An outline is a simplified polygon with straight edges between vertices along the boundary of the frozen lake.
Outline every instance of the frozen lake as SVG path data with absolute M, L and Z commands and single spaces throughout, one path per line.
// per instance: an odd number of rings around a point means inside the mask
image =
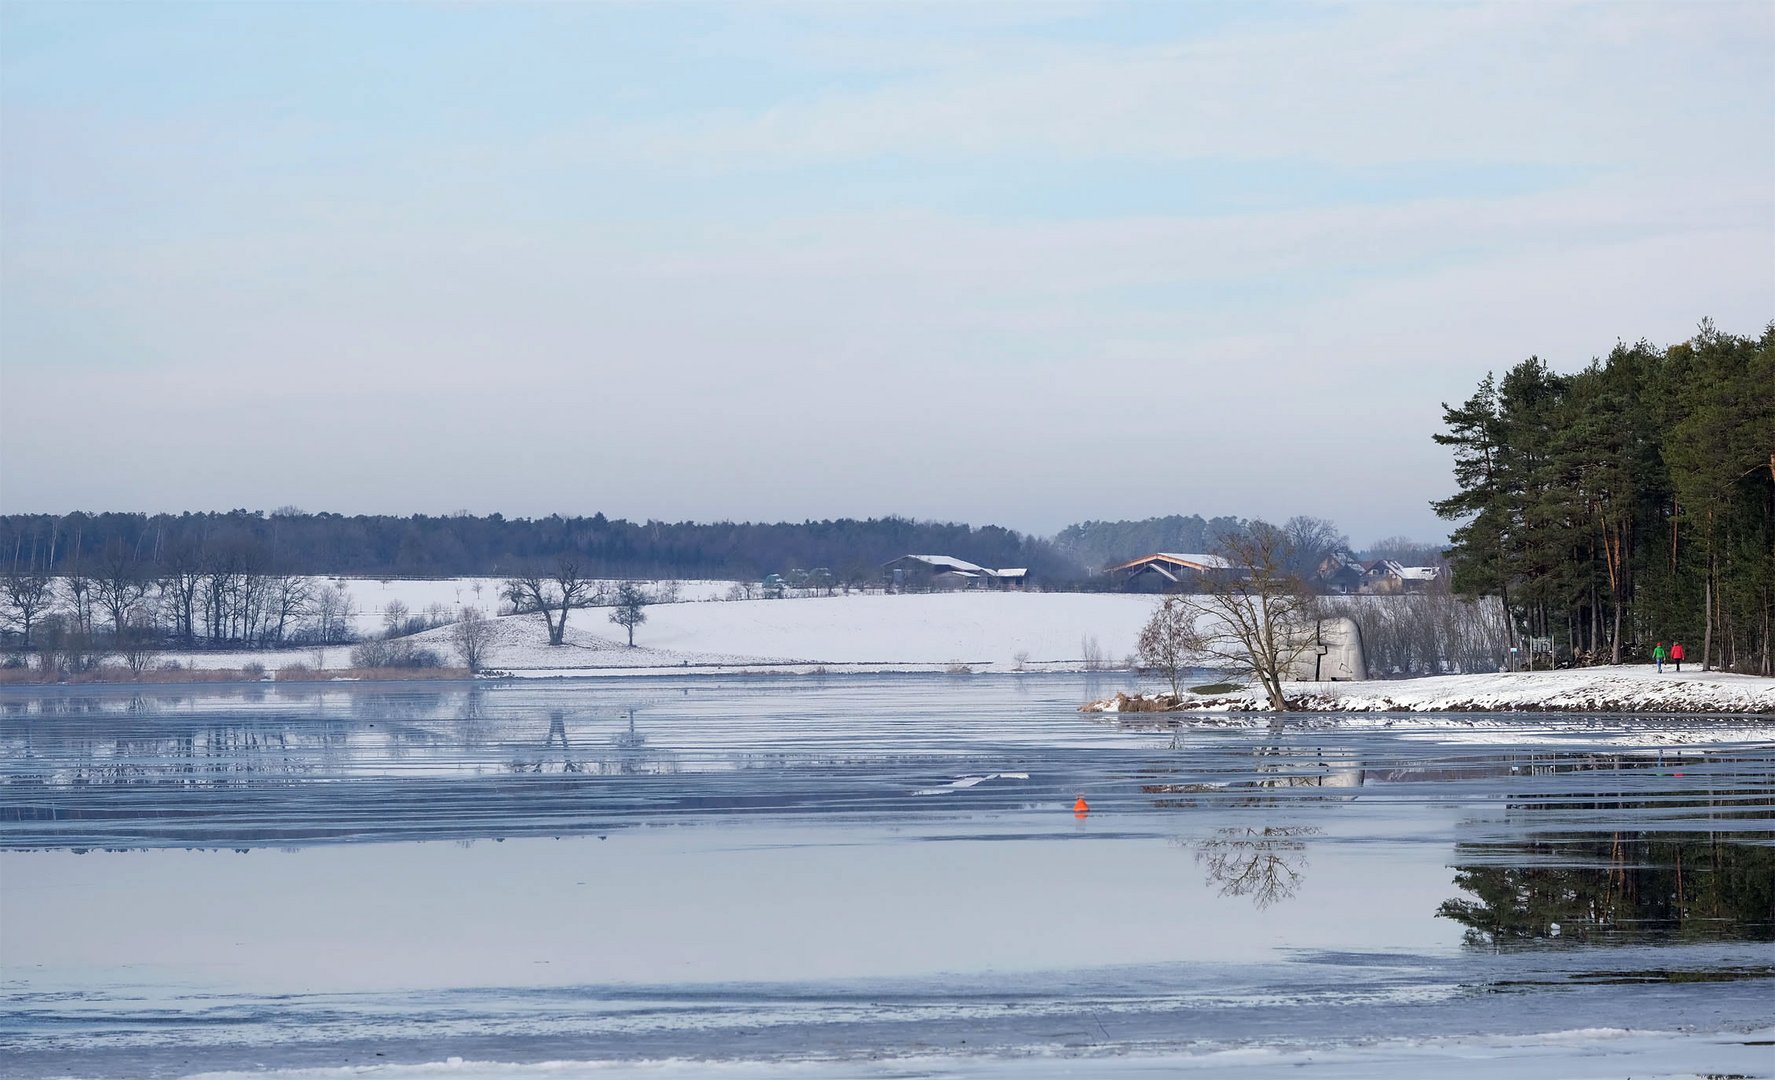
M 1180 732 L 1121 730 L 1075 707 L 1114 688 L 1077 675 L 730 678 L 386 687 L 354 685 L 0 693 L 0 1053 L 9 1076 L 681 1076 L 928 1077 L 1262 1075 L 1676 1076 L 1775 1072 L 1775 745 L 1765 721 L 1695 718 L 1473 714 L 1299 718 L 1284 730 L 1200 717 Z

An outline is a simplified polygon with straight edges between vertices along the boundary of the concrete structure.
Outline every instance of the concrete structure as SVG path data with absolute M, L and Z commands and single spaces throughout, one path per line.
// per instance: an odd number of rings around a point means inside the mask
M 1286 677 L 1290 681 L 1359 681 L 1368 679 L 1360 629 L 1352 619 L 1342 617 L 1318 620 L 1313 636 L 1313 642 L 1295 659 Z

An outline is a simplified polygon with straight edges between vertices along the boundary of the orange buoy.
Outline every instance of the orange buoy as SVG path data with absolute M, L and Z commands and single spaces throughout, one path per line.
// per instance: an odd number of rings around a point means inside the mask
M 1082 815 L 1088 813 L 1090 808 L 1082 794 L 1075 803 L 1073 809 L 1076 814 Z

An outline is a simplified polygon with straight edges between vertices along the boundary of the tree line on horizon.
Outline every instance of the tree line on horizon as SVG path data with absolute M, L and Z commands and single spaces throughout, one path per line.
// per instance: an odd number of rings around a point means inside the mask
M 625 521 L 598 514 L 588 517 L 507 518 L 502 515 L 342 515 L 285 508 L 269 513 L 239 509 L 228 512 L 0 514 L 0 572 L 90 576 L 96 567 L 151 576 L 181 565 L 229 563 L 263 574 L 411 578 L 512 575 L 562 557 L 572 557 L 592 576 L 616 579 L 755 579 L 797 568 L 825 567 L 837 582 L 859 584 L 877 580 L 882 564 L 906 554 L 947 554 L 992 567 L 1025 567 L 1037 581 L 1059 585 L 1082 584 L 1108 564 L 1158 551 L 1205 552 L 1249 527 L 1250 520 L 1231 516 L 1171 515 L 1138 520 L 1089 521 L 1069 526 L 1050 539 L 1002 528 L 894 517 L 771 523 Z M 1371 546 L 1366 557 L 1425 563 L 1439 559 L 1439 546 L 1392 536 Z M 1349 541 L 1321 519 L 1296 518 L 1325 525 L 1339 546 Z
M 0 516 L 0 556 L 6 570 L 65 575 L 95 564 L 128 561 L 149 570 L 179 563 L 233 561 L 270 573 L 399 578 L 510 576 L 568 556 L 592 576 L 616 579 L 753 579 L 799 567 L 825 567 L 841 582 L 875 581 L 885 562 L 909 553 L 951 553 L 985 565 L 1025 567 L 1046 580 L 1072 581 L 1082 569 L 1046 540 L 999 527 L 922 521 L 899 517 L 770 523 L 629 521 L 598 514 L 587 517 L 506 518 L 502 515 L 339 515 L 286 508 L 270 513 L 240 509 L 226 512 L 18 514 Z
M 1432 504 L 1439 516 L 1460 523 L 1452 535 L 1453 588 L 1462 595 L 1500 597 L 1521 633 L 1551 640 L 1556 652 L 1592 662 L 1644 660 L 1653 642 L 1683 641 L 1690 658 L 1715 668 L 1775 674 L 1771 635 L 1775 617 L 1775 325 L 1774 321 L 1757 337 L 1726 334 L 1706 322 L 1691 339 L 1666 347 L 1622 343 L 1575 374 L 1560 374 L 1536 356 L 1481 381 L 1474 394 L 1458 406 L 1443 405 L 1446 429 L 1432 438 L 1453 451 L 1457 492 Z

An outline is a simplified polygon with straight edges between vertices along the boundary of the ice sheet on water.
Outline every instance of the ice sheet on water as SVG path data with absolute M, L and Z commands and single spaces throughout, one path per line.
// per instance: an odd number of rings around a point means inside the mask
M 1320 1046 L 1278 1045 L 1229 1047 L 1211 1043 L 1190 1050 L 1109 1052 L 1084 1048 L 1071 1052 L 1026 1053 L 1012 1056 L 916 1054 L 861 1060 L 822 1058 L 751 1060 L 724 1058 L 669 1058 L 635 1061 L 560 1060 L 525 1062 L 449 1058 L 433 1062 L 324 1068 L 275 1068 L 191 1074 L 188 1080 L 673 1080 L 686 1077 L 726 1078 L 783 1077 L 792 1080 L 1032 1080 L 1089 1075 L 1110 1080 L 1188 1075 L 1194 1077 L 1262 1077 L 1282 1073 L 1317 1080 L 1410 1080 L 1452 1070 L 1472 1080 L 1612 1080 L 1629 1074 L 1642 1080 L 1686 1080 L 1708 1076 L 1769 1077 L 1775 1028 L 1738 1032 L 1704 1032 L 1591 1027 L 1507 1037 L 1437 1037 L 1329 1043 Z
M 1488 715 L 1329 718 L 1153 731 L 1119 730 L 1075 712 L 1085 679 L 829 679 L 536 686 L 155 699 L 66 693 L 10 719 L 0 743 L 4 925 L 35 928 L 6 942 L 11 983 L 0 991 L 10 1064 L 24 1074 L 179 1076 L 204 1069 L 376 1066 L 376 1049 L 405 1064 L 462 1057 L 443 1078 L 553 1066 L 565 1076 L 755 1075 L 1012 1077 L 1190 1072 L 1263 1075 L 1259 1062 L 1321 1076 L 1467 1074 L 1496 1057 L 1511 1076 L 1621 1074 L 1609 1046 L 1632 1047 L 1633 1059 L 1743 1072 L 1734 1041 L 1585 1031 L 1652 1017 L 1665 1029 L 1725 1030 L 1766 1020 L 1775 932 L 1738 911 L 1731 883 L 1767 881 L 1775 753 L 1708 720 Z M 1708 911 L 1665 903 L 1679 861 L 1685 897 L 1712 881 Z M 1088 821 L 1069 813 L 1078 791 L 1091 799 Z M 730 1057 L 742 1030 L 750 1058 Z

